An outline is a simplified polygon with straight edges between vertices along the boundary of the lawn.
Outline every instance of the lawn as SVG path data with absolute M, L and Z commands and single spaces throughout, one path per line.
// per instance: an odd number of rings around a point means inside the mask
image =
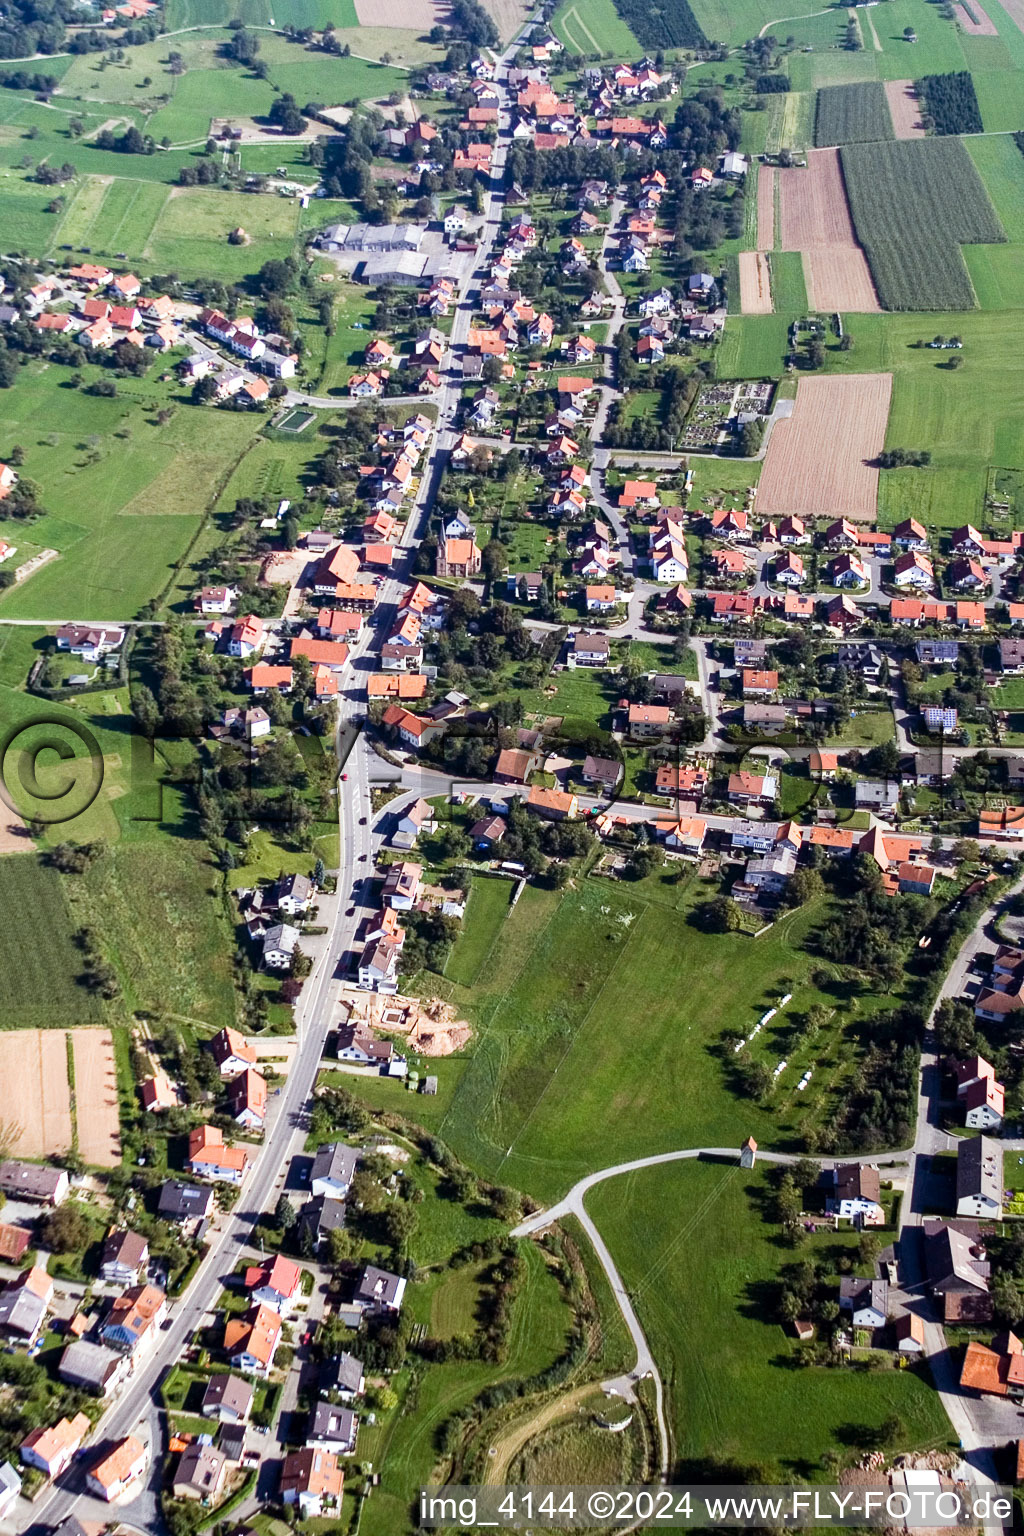
M 949 1444 L 951 1431 L 928 1375 L 917 1371 L 798 1368 L 794 1363 L 796 1340 L 770 1316 L 781 1268 L 802 1259 L 856 1249 L 856 1233 L 828 1234 L 808 1240 L 795 1253 L 782 1244 L 778 1230 L 765 1219 L 766 1173 L 727 1164 L 690 1162 L 654 1168 L 601 1184 L 587 1197 L 587 1208 L 607 1242 L 662 1371 L 682 1481 L 690 1467 L 707 1460 L 768 1468 L 768 1480 L 826 1480 L 820 1459 L 833 1448 L 850 1461 L 892 1414 L 901 1420 L 900 1452 Z
M 612 0 L 569 0 L 554 13 L 550 23 L 553 32 L 572 53 L 610 55 L 617 59 L 632 59 L 639 49 L 639 44 L 626 23 L 621 19 Z
M 509 910 L 512 886 L 508 880 L 481 876 L 472 879 L 465 917 L 457 939 L 450 953 L 445 969 L 446 978 L 462 986 L 471 986 L 476 982 L 496 943 Z
M 82 971 L 82 956 L 73 943 L 73 933 L 79 924 L 69 906 L 61 876 L 33 853 L 0 857 L 0 904 L 6 916 L 0 931 L 0 1013 L 3 1028 L 41 1028 L 96 1024 L 101 1016 L 101 1004 L 76 979 Z
M 808 982 L 813 963 L 802 942 L 823 909 L 804 909 L 783 919 L 751 951 L 749 938 L 708 936 L 689 923 L 687 910 L 710 893 L 691 876 L 678 885 L 674 872 L 662 872 L 637 887 L 590 879 L 556 903 L 512 915 L 486 969 L 475 988 L 437 987 L 479 1032 L 470 1060 L 458 1080 L 438 1132 L 463 1159 L 486 1176 L 524 1189 L 541 1199 L 554 1198 L 588 1170 L 634 1156 L 691 1144 L 731 1145 L 749 1131 L 775 1145 L 794 1143 L 808 1120 L 826 1112 L 856 1067 L 855 1055 L 840 1033 L 796 1052 L 770 1109 L 737 1101 L 730 1090 L 732 1051 L 719 1043 L 724 1028 L 746 1029 L 783 991 L 792 991 L 796 1010 L 826 1001 Z M 771 1065 L 786 1051 L 784 1019 L 755 1046 Z M 807 1096 L 794 1093 L 798 1076 L 811 1063 L 816 1067 L 815 1089 Z
M 895 734 L 893 717 L 890 708 L 860 709 L 851 712 L 851 716 L 836 735 L 829 738 L 829 743 L 842 747 L 853 745 L 868 747 L 879 745 L 894 738 Z

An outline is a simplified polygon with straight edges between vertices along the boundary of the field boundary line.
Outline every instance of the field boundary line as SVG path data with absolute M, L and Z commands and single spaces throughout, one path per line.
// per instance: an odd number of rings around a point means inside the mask
M 763 37 L 769 29 L 782 23 L 809 18 L 820 15 L 828 14 L 832 7 L 827 7 L 808 13 L 801 13 L 797 15 L 776 18 L 766 23 L 757 34 L 758 38 Z

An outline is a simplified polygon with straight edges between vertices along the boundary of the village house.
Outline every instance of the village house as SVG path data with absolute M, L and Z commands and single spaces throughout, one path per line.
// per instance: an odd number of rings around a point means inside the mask
M 826 1212 L 840 1220 L 849 1220 L 856 1226 L 884 1225 L 885 1213 L 880 1201 L 880 1177 L 877 1169 L 869 1164 L 838 1164 L 833 1172 L 833 1192 L 826 1197 Z
M 64 1418 L 50 1427 L 39 1427 L 31 1431 L 21 1443 L 19 1451 L 22 1462 L 41 1471 L 50 1479 L 56 1479 L 67 1468 L 92 1427 L 89 1418 L 83 1413 L 78 1413 L 72 1418 Z
M 845 1276 L 840 1279 L 839 1304 L 841 1312 L 848 1313 L 854 1327 L 876 1329 L 884 1327 L 888 1316 L 888 1281 L 880 1279 Z
M 283 1324 L 280 1316 L 274 1309 L 261 1305 L 256 1305 L 242 1317 L 230 1317 L 225 1328 L 224 1347 L 233 1367 L 249 1375 L 266 1376 L 272 1368 L 274 1356 L 281 1338 Z
M 1002 1150 L 998 1143 L 983 1135 L 959 1141 L 957 1153 L 956 1194 L 956 1216 L 992 1217 L 997 1218 L 1001 1215 L 1003 1200 Z

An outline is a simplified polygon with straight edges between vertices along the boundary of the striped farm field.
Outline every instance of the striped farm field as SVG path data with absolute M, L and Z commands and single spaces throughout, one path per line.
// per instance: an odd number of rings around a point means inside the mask
M 892 139 L 893 126 L 888 107 L 885 88 L 880 81 L 867 81 L 854 84 L 826 87 L 817 92 L 814 143 L 820 147 Z
M 802 253 L 808 303 L 819 311 L 875 312 L 879 306 L 864 253 L 858 244 L 851 221 L 837 149 L 812 150 L 808 155 L 806 168 L 787 168 L 776 173 L 780 189 L 781 245 L 784 251 Z
M 884 445 L 892 387 L 891 373 L 801 377 L 792 417 L 776 423 L 771 433 L 758 492 L 758 515 L 813 515 L 827 509 L 828 515 L 872 522 L 876 516 L 879 472 L 874 462 Z
M 559 8 L 551 22 L 552 31 L 570 50 L 581 53 L 611 54 L 618 58 L 631 58 L 638 48 L 637 41 L 627 24 L 620 17 L 612 0 L 569 0 L 568 4 Z
M 882 307 L 891 310 L 969 310 L 977 301 L 959 246 L 1001 243 L 1007 238 L 976 167 L 960 138 L 948 137 L 845 146 L 840 152 L 845 183 L 857 236 L 865 251 Z

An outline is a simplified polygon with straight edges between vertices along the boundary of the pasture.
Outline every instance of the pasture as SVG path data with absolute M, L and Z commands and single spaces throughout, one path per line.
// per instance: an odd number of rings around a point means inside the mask
M 951 1430 L 926 1370 L 841 1370 L 795 1366 L 796 1339 L 772 1316 L 772 1303 L 782 1270 L 791 1261 L 828 1258 L 838 1288 L 838 1258 L 856 1252 L 857 1234 L 848 1231 L 815 1235 L 794 1255 L 768 1217 L 769 1181 L 764 1169 L 740 1170 L 736 1164 L 691 1161 L 657 1167 L 602 1183 L 587 1196 L 587 1210 L 600 1227 L 664 1376 L 677 1458 L 683 1469 L 709 1462 L 763 1467 L 773 1480 L 824 1478 L 820 1459 L 832 1449 L 851 1462 L 891 1414 L 901 1419 L 900 1451 L 946 1446 Z
M 976 167 L 960 139 L 944 138 L 845 146 L 840 152 L 846 186 L 857 235 L 866 252 L 881 304 L 887 310 L 967 310 L 974 307 L 975 297 L 959 247 L 964 244 L 997 243 L 1006 238 Z
M 513 911 L 476 987 L 445 989 L 459 1015 L 474 1022 L 479 1035 L 438 1131 L 459 1155 L 487 1177 L 512 1184 L 542 1199 L 554 1198 L 588 1170 L 634 1156 L 687 1144 L 731 1144 L 748 1131 L 788 1143 L 839 1094 L 856 1061 L 839 1023 L 812 1048 L 819 1083 L 813 1096 L 795 1094 L 805 1048 L 798 1049 L 770 1110 L 732 1097 L 732 1050 L 720 1038 L 727 1027 L 745 1032 L 784 989 L 793 991 L 795 1011 L 826 1001 L 809 982 L 813 963 L 802 942 L 823 911 L 810 907 L 782 920 L 759 944 L 754 968 L 748 939 L 705 935 L 688 921 L 690 907 L 709 894 L 697 879 L 666 870 L 635 887 L 590 879 L 560 899 L 542 892 Z M 780 1015 L 778 1034 L 766 1029 L 762 1049 L 775 1065 L 787 1027 Z M 433 976 L 426 982 L 431 991 L 443 990 Z
M 628 26 L 620 17 L 612 0 L 567 0 L 555 13 L 550 24 L 554 33 L 570 51 L 586 54 L 594 53 L 610 55 L 617 59 L 631 59 L 639 46 Z
M 894 135 L 884 86 L 878 80 L 854 84 L 821 88 L 817 94 L 814 143 L 819 147 L 831 147 L 851 143 L 891 139 Z

